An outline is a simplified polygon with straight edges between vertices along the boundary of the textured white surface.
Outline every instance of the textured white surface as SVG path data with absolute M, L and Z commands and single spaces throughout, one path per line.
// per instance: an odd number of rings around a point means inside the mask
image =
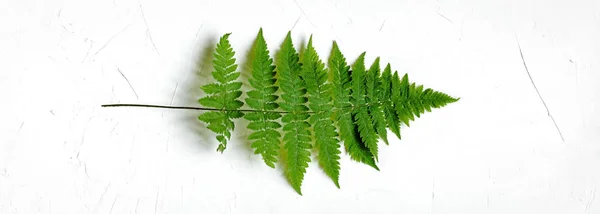
M 549 1 L 520 0 L 507 1 L 457 0 L 332 1 L 256 0 L 225 1 L 187 0 L 162 1 L 0 0 L 0 213 L 412 213 L 600 213 L 600 45 L 600 3 L 595 0 Z M 364 50 L 369 62 L 377 56 L 418 83 L 462 98 L 459 102 L 425 115 L 403 131 L 403 139 L 381 147 L 379 173 L 344 156 L 342 160 L 341 189 L 337 189 L 314 162 L 310 165 L 303 187 L 304 196 L 298 196 L 283 178 L 282 168 L 270 169 L 248 148 L 244 130 L 239 128 L 225 153 L 217 153 L 213 135 L 203 130 L 195 111 L 128 108 L 99 108 L 102 103 L 147 103 L 197 106 L 196 100 L 201 94 L 199 86 L 207 81 L 211 69 L 201 69 L 218 37 L 230 31 L 237 59 L 242 63 L 259 27 L 263 27 L 270 50 L 275 51 L 288 30 L 292 29 L 297 46 L 313 34 L 316 47 L 323 57 L 328 57 L 332 39 L 337 41 L 351 62 Z M 519 43 L 531 78 L 525 69 L 519 50 Z M 547 108 L 533 86 L 532 78 Z M 562 140 L 552 118 L 562 133 Z

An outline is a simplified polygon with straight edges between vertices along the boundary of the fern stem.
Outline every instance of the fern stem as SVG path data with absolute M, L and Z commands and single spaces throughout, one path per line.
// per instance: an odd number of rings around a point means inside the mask
M 259 110 L 241 109 L 233 110 L 223 109 L 209 108 L 201 107 L 179 106 L 158 105 L 146 104 L 104 104 L 100 107 L 138 107 L 153 108 L 176 109 L 187 110 L 210 111 L 229 111 L 252 112 L 267 112 L 274 113 L 289 114 L 295 112 L 279 111 L 263 111 Z M 355 109 L 355 105 L 342 108 L 332 108 L 333 112 L 344 109 Z M 310 111 L 302 113 L 306 113 L 312 114 L 316 112 Z M 360 105 L 364 107 L 372 105 L 371 104 L 365 105 Z
M 241 109 L 233 110 L 223 109 L 209 108 L 201 107 L 179 106 L 155 105 L 147 104 L 104 104 L 100 106 L 103 107 L 138 107 L 155 108 L 176 109 L 192 110 L 209 111 L 230 111 L 251 112 L 263 112 L 284 113 L 290 113 L 292 112 L 278 111 L 267 111 L 255 110 Z M 313 113 L 311 112 L 306 112 L 309 113 Z

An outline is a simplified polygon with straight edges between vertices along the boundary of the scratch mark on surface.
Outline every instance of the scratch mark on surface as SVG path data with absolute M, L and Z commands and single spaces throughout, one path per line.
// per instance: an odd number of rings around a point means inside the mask
M 169 146 L 170 142 L 171 132 L 169 132 L 168 135 L 166 145 L 166 152 L 170 151 L 169 150 Z
M 63 25 L 61 25 L 64 31 L 67 32 L 71 32 L 65 27 L 64 23 Z M 63 50 L 64 50 L 64 49 L 63 48 Z
M 57 18 L 60 18 L 61 16 L 61 15 L 63 8 L 59 9 L 59 10 L 57 14 Z
M 135 95 L 137 100 L 138 99 L 139 99 L 138 95 L 132 85 L 128 79 L 123 73 L 120 69 L 120 68 L 117 67 L 117 70 L 126 81 Z
M 18 132 L 20 132 L 24 124 L 24 122 L 23 120 L 19 127 Z
M 234 203 L 234 207 L 237 208 L 237 203 L 235 203 L 237 199 L 237 195 L 234 191 L 233 193 L 234 197 L 233 199 Z
M 380 27 L 379 32 L 381 32 L 386 22 L 386 20 L 384 20 Z
M 487 205 L 488 211 L 489 209 L 490 201 L 489 194 L 487 197 L 486 207 Z
M 576 62 L 575 62 L 571 59 L 569 59 L 569 62 L 575 65 L 575 76 L 576 84 L 578 84 L 578 67 Z
M 137 212 L 138 210 L 140 199 L 141 198 L 138 198 L 137 201 L 135 209 L 135 214 L 139 213 Z
M 80 153 L 81 152 L 81 148 L 83 145 L 85 141 L 86 131 L 87 133 L 87 128 L 89 124 L 89 123 L 93 117 L 90 117 L 85 126 L 82 134 L 81 140 L 76 157 L 76 160 L 77 158 L 80 163 L 79 159 Z
M 105 188 L 105 189 L 98 202 L 97 201 L 96 210 L 99 207 L 103 200 L 105 196 L 105 195 L 110 187 L 111 185 L 111 183 L 109 183 Z
M 115 100 L 119 100 L 116 96 L 114 89 L 114 86 L 112 86 L 111 89 L 113 97 Z
M 7 169 L 5 168 L 3 168 L 3 173 L 0 175 L 4 175 L 3 176 L 8 178 L 8 176 Z
M 160 53 L 155 44 L 153 40 L 152 34 L 151 34 L 149 26 L 147 22 L 143 8 L 141 2 L 139 5 L 141 12 L 144 23 L 146 27 L 146 33 L 150 40 L 151 44 L 152 44 L 154 49 L 157 53 L 159 56 L 160 54 Z
M 93 41 L 90 41 L 90 44 L 85 56 L 84 57 L 82 61 L 82 62 L 86 62 L 85 61 L 88 57 L 91 50 L 93 46 Z M 87 37 L 86 40 L 87 42 Z
M 203 70 L 204 72 L 204 68 L 206 63 L 203 63 L 201 67 L 198 72 L 198 73 L 202 73 Z
M 437 13 L 437 14 L 452 24 L 454 23 L 450 20 L 450 19 L 443 15 L 444 14 L 439 13 L 439 11 L 435 13 Z
M 157 188 L 156 199 L 155 198 L 154 213 L 156 214 L 157 213 L 157 209 L 158 201 L 159 191 Z
M 303 9 L 296 0 L 294 0 L 294 1 L 297 6 L 301 11 L 301 12 L 306 18 L 313 27 L 316 28 L 316 27 L 306 14 Z
M 195 36 L 197 38 L 200 32 L 203 27 L 203 24 L 201 24 L 201 25 L 198 29 Z
M 595 199 L 596 195 L 596 188 L 594 188 L 592 195 L 592 199 L 588 201 L 588 202 L 586 206 L 585 212 L 588 212 L 589 209 L 593 203 Z
M 137 132 L 136 131 L 136 135 L 135 135 L 132 137 L 131 146 L 129 154 L 129 158 L 128 162 L 131 163 L 132 159 L 133 152 L 135 147 L 135 144 Z M 134 168 L 134 170 L 137 170 L 137 168 Z
M 127 26 L 123 28 L 123 29 L 113 36 L 99 49 L 92 55 L 95 56 L 98 54 L 110 44 L 117 36 L 121 34 L 129 28 L 132 24 L 128 24 Z M 83 59 L 85 60 L 87 57 L 86 58 Z M 91 44 L 90 47 L 91 49 Z M 85 55 L 87 56 L 87 54 Z
M 291 30 L 293 30 L 299 21 L 301 19 L 302 15 L 300 15 L 295 22 L 292 27 Z
M 548 107 L 540 93 L 531 76 L 529 71 L 525 60 L 523 55 L 519 40 L 517 35 L 515 34 L 519 50 L 520 56 L 522 60 L 523 65 L 530 80 L 535 90 L 543 104 L 546 110 L 548 115 L 552 121 L 558 132 L 562 141 L 564 142 L 565 141 L 561 131 L 551 113 L 550 112 Z
M 116 196 L 111 206 L 111 208 L 109 213 L 112 214 L 114 206 L 118 198 L 118 196 Z
M 432 188 L 431 204 L 430 213 L 433 213 L 434 204 L 435 200 L 434 201 L 435 195 L 435 177 L 433 177 Z
M 173 103 L 174 98 L 178 89 L 178 87 L 179 83 L 177 81 L 176 86 L 173 93 L 172 97 L 170 101 L 170 105 L 174 104 Z
M 183 211 L 183 186 L 181 186 L 180 189 L 180 207 Z
M 84 163 L 83 165 L 84 167 L 84 172 L 86 176 L 87 179 L 90 180 L 91 180 L 89 175 L 87 171 L 87 164 Z
M 112 134 L 116 128 L 119 124 L 118 122 L 115 124 L 115 127 L 114 125 L 112 129 L 111 132 Z

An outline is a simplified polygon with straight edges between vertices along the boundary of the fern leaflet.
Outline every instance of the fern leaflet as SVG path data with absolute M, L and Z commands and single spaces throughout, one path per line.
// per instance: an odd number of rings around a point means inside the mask
M 368 71 L 366 80 L 367 92 L 367 104 L 369 111 L 370 116 L 371 114 L 372 123 L 375 129 L 376 134 L 388 144 L 387 133 L 386 129 L 387 125 L 382 107 L 379 101 L 380 88 L 380 63 L 379 65 L 380 58 L 378 57 L 372 65 Z
M 307 100 L 306 93 L 307 91 L 301 77 L 301 65 L 299 61 L 299 56 L 292 43 L 291 32 L 288 33 L 281 47 L 277 64 L 278 70 L 280 75 L 279 82 L 282 93 L 281 97 L 284 101 L 280 103 L 280 107 L 289 113 L 282 117 L 284 135 L 283 139 L 284 145 L 287 155 L 285 175 L 296 192 L 301 195 L 301 187 L 310 159 L 311 140 L 310 123 L 307 121 L 309 117 L 308 108 L 306 105 Z
M 213 83 L 202 86 L 201 89 L 208 95 L 198 100 L 201 105 L 218 109 L 219 111 L 206 112 L 200 115 L 198 119 L 208 124 L 207 128 L 216 133 L 216 138 L 220 143 L 216 151 L 223 152 L 226 148 L 227 142 L 231 137 L 231 132 L 235 127 L 232 119 L 243 117 L 243 112 L 237 110 L 244 104 L 238 99 L 242 93 L 240 89 L 243 84 L 239 81 L 234 81 L 240 76 L 240 72 L 236 72 L 237 66 L 235 63 L 234 52 L 229 42 L 228 38 L 230 34 L 228 33 L 221 37 L 213 55 L 215 59 L 213 61 L 214 70 L 211 75 L 218 83 Z
M 252 61 L 252 77 L 248 80 L 250 84 L 254 89 L 247 93 L 248 97 L 245 100 L 249 107 L 258 111 L 245 114 L 244 118 L 250 121 L 247 128 L 254 132 L 247 137 L 252 142 L 251 147 L 256 151 L 253 153 L 261 155 L 266 165 L 275 169 L 276 157 L 280 148 L 279 143 L 281 134 L 276 130 L 282 126 L 276 120 L 280 118 L 282 114 L 275 112 L 269 112 L 278 108 L 276 101 L 278 97 L 275 93 L 279 88 L 274 84 L 276 83 L 273 60 L 269 55 L 266 42 L 263 36 L 262 29 L 260 29 L 257 36 L 253 50 L 254 58 Z
M 389 63 L 388 63 L 382 74 L 381 78 L 381 82 L 379 90 L 379 95 L 380 95 L 379 99 L 382 104 L 387 126 L 399 139 L 401 139 L 400 130 L 400 122 L 397 114 L 392 102 L 391 95 L 392 85 L 391 81 L 392 81 L 391 67 Z
M 333 109 L 331 85 L 327 80 L 328 76 L 324 66 L 312 44 L 312 37 L 311 35 L 306 50 L 303 55 L 302 62 L 302 75 L 307 91 L 310 111 L 314 112 L 310 116 L 309 122 L 313 125 L 315 140 L 315 146 L 318 150 L 318 155 L 319 163 L 323 168 L 325 172 L 333 181 L 339 189 L 339 172 L 340 168 L 339 163 L 340 155 L 338 135 L 332 119 Z
M 333 99 L 334 107 L 339 110 L 334 111 L 334 117 L 339 130 L 340 138 L 344 143 L 345 149 L 351 158 L 351 159 L 371 166 L 377 170 L 379 169 L 374 160 L 370 150 L 363 145 L 352 116 L 352 112 L 345 109 L 351 109 L 352 105 L 350 101 L 351 91 L 351 79 L 350 68 L 347 63 L 336 42 L 334 42 L 328 65 L 332 81 L 333 91 Z
M 353 109 L 353 113 L 358 130 L 363 143 L 370 151 L 377 162 L 378 158 L 378 137 L 373 125 L 371 117 L 369 113 L 369 108 L 367 105 L 367 101 L 366 97 L 367 93 L 366 78 L 366 70 L 364 64 L 365 53 L 363 52 L 352 66 L 352 91 Z

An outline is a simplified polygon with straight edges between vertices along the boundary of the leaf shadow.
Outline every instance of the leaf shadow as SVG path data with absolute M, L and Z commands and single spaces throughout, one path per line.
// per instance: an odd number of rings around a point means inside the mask
M 203 39 L 200 43 L 202 46 L 192 51 L 193 64 L 187 72 L 185 80 L 180 83 L 184 93 L 180 93 L 183 101 L 181 105 L 188 106 L 199 106 L 198 99 L 204 95 L 203 91 L 201 90 L 200 86 L 214 81 L 211 75 L 213 55 L 214 50 L 217 43 L 217 37 L 214 35 L 209 35 Z M 192 148 L 196 148 L 200 150 L 212 150 L 216 151 L 217 144 L 213 144 L 214 139 L 212 138 L 213 134 L 210 130 L 205 127 L 207 126 L 196 118 L 203 112 L 197 111 L 182 111 L 179 115 L 178 121 L 182 123 L 182 127 L 185 127 L 186 131 L 199 139 L 199 142 L 195 142 L 191 143 Z M 199 53 L 196 55 L 193 53 Z
M 191 53 L 199 53 L 192 58 L 195 59 L 191 68 L 187 71 L 186 78 L 180 85 L 183 91 L 181 99 L 184 100 L 181 104 L 185 106 L 200 106 L 198 100 L 205 95 L 200 86 L 215 82 L 213 76 L 212 78 L 214 54 L 219 37 L 213 34 L 198 42 L 202 45 Z M 187 129 L 186 132 L 191 133 L 194 139 L 199 139 L 199 143 L 195 142 L 191 143 L 196 149 L 207 151 L 216 151 L 218 143 L 213 132 L 207 128 L 206 124 L 196 118 L 204 111 L 182 111 L 177 120 Z M 233 119 L 235 126 L 225 152 L 242 153 L 237 155 L 246 155 L 251 165 L 257 160 L 253 155 L 253 151 L 247 139 L 250 131 L 247 129 L 248 121 L 242 118 Z M 247 97 L 245 92 L 249 91 L 248 80 L 251 75 L 252 67 L 252 61 L 254 57 L 253 49 L 254 43 L 249 51 L 243 53 L 245 57 L 239 57 L 240 53 L 236 52 L 234 56 L 239 67 L 237 69 L 241 74 L 238 80 L 242 82 L 242 95 L 239 99 L 244 102 L 242 109 L 248 108 L 243 100 Z
M 252 62 L 255 58 L 254 49 L 257 41 L 252 41 L 250 48 L 244 53 L 244 57 L 238 61 L 238 70 L 241 74 L 238 80 L 242 82 L 242 86 L 241 91 L 243 92 L 239 99 L 245 104 L 240 109 L 249 109 L 249 107 L 245 101 L 247 97 L 247 93 L 252 89 L 248 81 L 252 75 Z M 250 133 L 250 131 L 247 127 L 249 123 L 246 119 L 240 118 L 235 120 L 234 119 L 235 129 L 232 133 L 232 139 L 242 144 L 241 147 L 245 151 L 248 158 L 248 161 L 252 162 L 257 159 L 253 159 L 254 152 L 250 142 L 247 138 Z M 236 55 L 240 56 L 240 53 L 236 52 Z

